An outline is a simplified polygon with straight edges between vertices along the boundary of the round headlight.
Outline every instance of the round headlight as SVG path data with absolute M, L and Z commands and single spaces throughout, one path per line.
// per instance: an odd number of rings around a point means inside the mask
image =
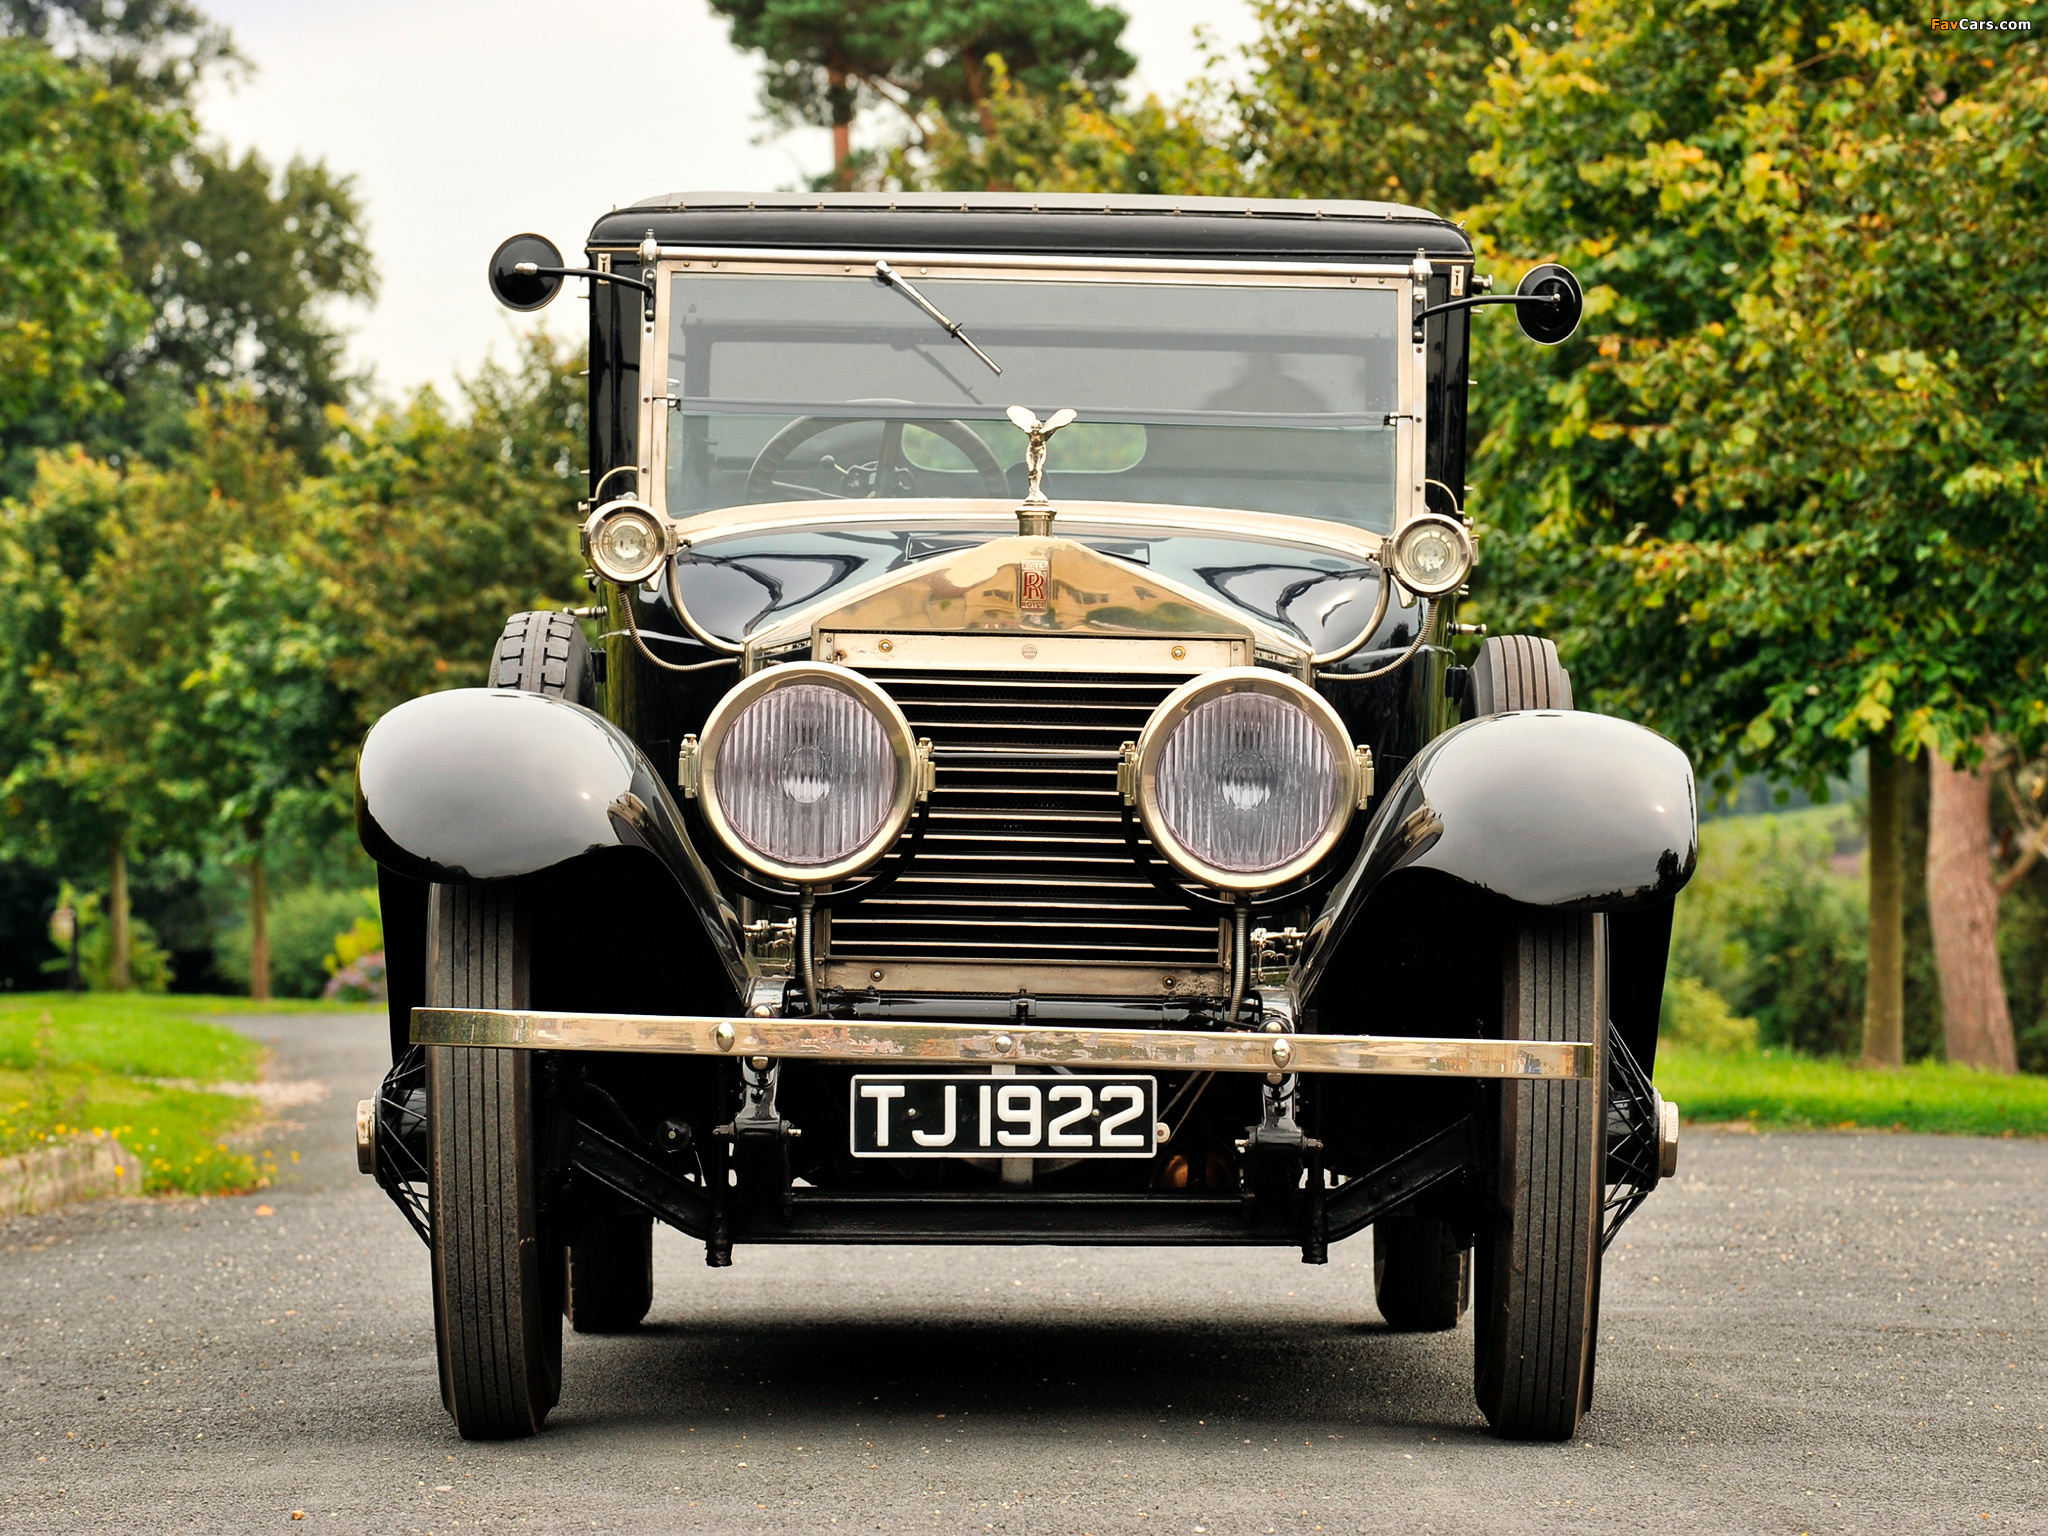
M 1409 522 L 1396 536 L 1393 544 L 1394 575 L 1410 590 L 1425 597 L 1437 597 L 1454 590 L 1466 580 L 1474 561 L 1470 537 L 1459 521 L 1437 514 L 1426 514 Z
M 915 794 L 917 746 L 908 724 L 892 700 L 863 676 L 824 664 L 796 663 L 759 672 L 728 693 L 706 721 L 699 750 L 699 794 L 708 822 L 743 863 L 777 878 L 800 884 L 823 884 L 858 872 L 881 856 L 903 830 Z
M 670 552 L 667 526 L 657 513 L 642 502 L 626 499 L 610 502 L 593 512 L 583 528 L 584 549 L 597 573 L 614 584 L 629 586 L 644 582 L 658 570 Z
M 1137 794 L 1141 818 L 1156 847 L 1179 870 L 1197 880 L 1230 891 L 1255 891 L 1279 886 L 1308 871 L 1327 855 L 1342 834 L 1358 799 L 1358 764 L 1341 721 L 1329 704 L 1312 690 L 1285 674 L 1249 667 L 1208 674 L 1177 689 L 1155 711 L 1138 743 Z

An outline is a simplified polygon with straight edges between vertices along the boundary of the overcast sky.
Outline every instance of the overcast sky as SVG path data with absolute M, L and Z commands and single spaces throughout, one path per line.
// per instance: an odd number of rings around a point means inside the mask
M 204 8 L 230 26 L 257 74 L 235 90 L 214 89 L 201 106 L 205 128 L 237 148 L 253 146 L 279 164 L 298 154 L 354 175 L 365 201 L 383 289 L 374 309 L 349 312 L 354 362 L 374 368 L 379 391 L 398 395 L 425 381 L 443 386 L 492 351 L 506 355 L 515 320 L 491 301 L 482 275 L 489 255 L 504 235 L 533 229 L 574 254 L 597 213 L 655 194 L 688 189 L 781 189 L 829 166 L 828 136 L 810 129 L 767 140 L 757 116 L 757 65 L 734 51 L 703 0 L 567 5 L 557 0 L 208 0 Z M 1203 25 L 1227 48 L 1254 35 L 1247 0 L 1120 0 L 1132 20 L 1124 40 L 1139 62 L 1139 87 L 1171 97 L 1202 67 L 1193 32 Z M 542 317 L 562 335 L 581 334 L 582 302 L 567 295 Z

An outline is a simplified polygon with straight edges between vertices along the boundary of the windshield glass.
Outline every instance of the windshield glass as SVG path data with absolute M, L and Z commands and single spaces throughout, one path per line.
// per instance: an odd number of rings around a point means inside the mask
M 910 297 L 863 268 L 850 275 L 757 275 L 686 271 L 673 277 L 669 322 L 667 500 L 674 516 L 753 502 L 870 497 L 1022 497 L 1025 436 L 1002 416 L 1006 405 L 1078 409 L 1082 420 L 1052 440 L 1045 485 L 1050 498 L 1218 506 L 1331 519 L 1386 532 L 1394 525 L 1394 433 L 1386 417 L 1397 410 L 1397 293 L 1363 286 L 1252 286 L 1216 283 L 928 277 L 902 266 L 899 273 L 1004 370 L 999 376 Z

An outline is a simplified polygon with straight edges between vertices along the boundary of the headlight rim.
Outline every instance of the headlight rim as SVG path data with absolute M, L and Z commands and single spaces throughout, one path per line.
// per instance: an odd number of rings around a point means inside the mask
M 1404 522 L 1389 539 L 1387 545 L 1387 566 L 1396 580 L 1414 594 L 1433 600 L 1453 592 L 1468 580 L 1476 564 L 1476 551 L 1470 533 L 1459 519 L 1438 512 L 1424 512 Z M 1447 580 L 1420 581 L 1410 573 L 1403 558 L 1406 543 L 1418 529 L 1439 528 L 1450 535 L 1460 552 L 1461 560 L 1453 577 Z
M 706 820 L 725 848 L 749 870 L 797 886 L 822 887 L 863 872 L 881 858 L 903 833 L 914 807 L 918 777 L 918 745 L 914 732 L 892 697 L 864 675 L 828 663 L 805 661 L 771 666 L 746 678 L 725 694 L 710 712 L 699 735 L 696 799 Z M 717 761 L 726 733 L 746 708 L 774 690 L 807 682 L 830 687 L 861 702 L 881 723 L 896 765 L 896 786 L 889 808 L 874 834 L 856 851 L 830 864 L 807 866 L 775 861 L 748 844 L 727 819 L 717 792 Z
M 1312 688 L 1288 674 L 1254 665 L 1208 671 L 1180 686 L 1157 706 L 1138 738 L 1135 756 L 1136 804 L 1141 823 L 1156 848 L 1176 870 L 1191 879 L 1235 895 L 1274 890 L 1296 881 L 1326 859 L 1347 831 L 1359 797 L 1359 768 L 1355 747 L 1336 709 Z M 1205 864 L 1174 836 L 1159 807 L 1157 778 L 1160 759 L 1174 726 L 1197 706 L 1215 696 L 1239 692 L 1265 693 L 1301 706 L 1330 742 L 1339 777 L 1337 805 L 1328 825 L 1300 854 L 1272 870 L 1255 872 L 1228 871 Z
M 591 511 L 581 530 L 582 550 L 597 575 L 614 585 L 630 588 L 642 585 L 660 573 L 676 551 L 674 525 L 648 503 L 636 497 L 619 497 Z M 644 569 L 637 574 L 609 565 L 601 553 L 599 536 L 605 524 L 627 515 L 640 517 L 651 525 L 656 535 L 656 550 Z

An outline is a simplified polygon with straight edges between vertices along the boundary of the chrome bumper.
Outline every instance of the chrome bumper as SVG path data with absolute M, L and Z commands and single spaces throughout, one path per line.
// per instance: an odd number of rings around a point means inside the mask
M 568 1014 L 519 1011 L 420 1008 L 412 1014 L 412 1040 L 431 1045 L 799 1059 L 873 1066 L 1022 1065 L 1215 1072 L 1376 1074 L 1529 1079 L 1591 1079 L 1597 1067 L 1591 1043 L 1385 1037 L 1381 1036 L 993 1026 L 987 1023 L 882 1022 L 743 1017 Z

